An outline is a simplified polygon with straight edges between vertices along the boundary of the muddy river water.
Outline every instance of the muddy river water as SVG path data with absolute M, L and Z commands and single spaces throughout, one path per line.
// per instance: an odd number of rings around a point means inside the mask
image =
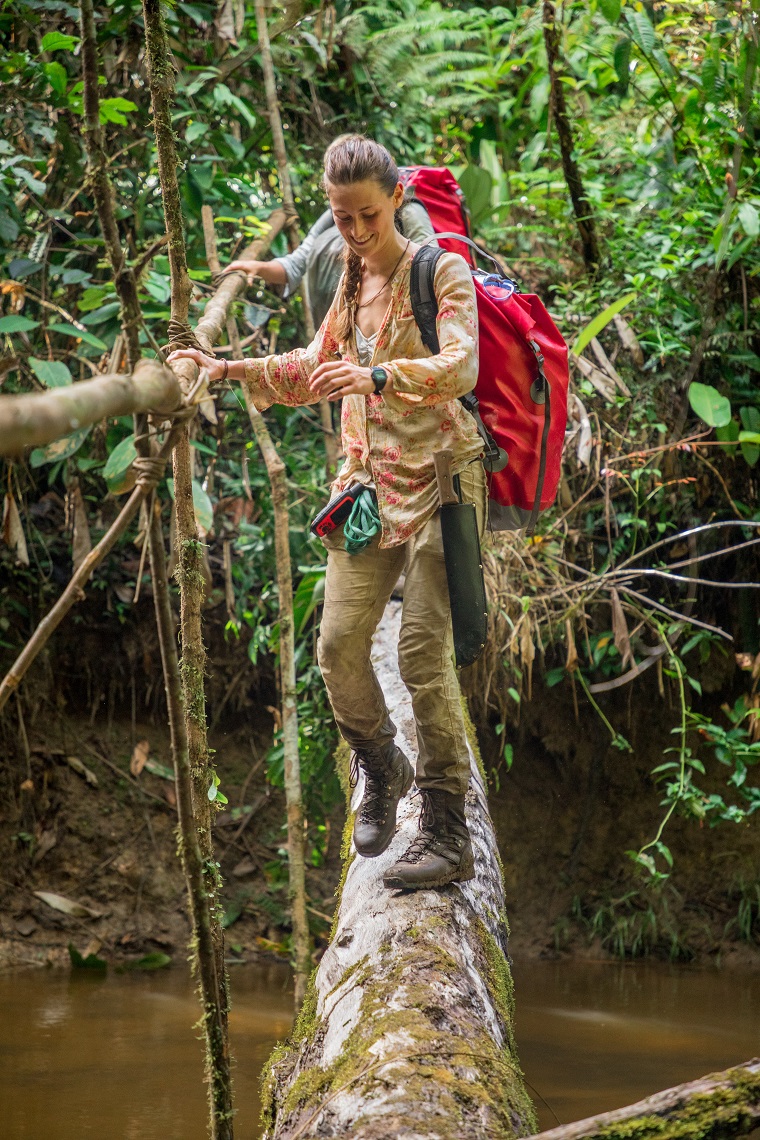
M 138 975 L 24 971 L 0 975 L 0 1138 L 10 1140 L 205 1140 L 205 1107 L 200 1046 L 193 1027 L 199 1013 L 191 978 L 181 969 Z M 629 965 L 532 961 L 516 963 L 517 1033 L 521 1061 L 544 1128 L 633 1102 L 658 1090 L 760 1055 L 760 974 L 696 970 L 648 964 Z M 236 1140 L 254 1140 L 258 1135 L 258 1075 L 274 1043 L 288 1032 L 291 1021 L 291 996 L 285 967 L 237 966 L 232 973 L 234 1008 L 231 1021 L 237 1107 Z

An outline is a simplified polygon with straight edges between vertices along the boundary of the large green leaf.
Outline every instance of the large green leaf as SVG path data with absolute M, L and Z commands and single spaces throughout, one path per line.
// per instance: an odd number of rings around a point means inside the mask
M 743 431 L 739 433 L 739 438 L 742 454 L 749 466 L 754 467 L 760 457 L 760 410 L 753 406 L 745 406 L 740 409 L 740 415 Z
M 126 113 L 130 113 L 138 108 L 136 104 L 122 97 L 116 97 L 102 100 L 99 106 L 100 123 L 105 123 L 109 122 L 123 126 L 127 125 Z
M 49 327 L 50 331 L 58 332 L 64 335 L 76 338 L 102 351 L 107 351 L 107 345 L 95 335 L 77 327 L 67 322 L 52 323 Z
M 656 43 L 656 35 L 653 25 L 645 14 L 630 7 L 626 7 L 625 17 L 635 42 L 644 55 L 651 55 Z
M 600 0 L 600 7 L 605 18 L 611 23 L 615 23 L 619 20 L 621 12 L 621 0 Z
M 65 363 L 58 361 L 52 361 L 29 357 L 29 364 L 37 377 L 48 388 L 68 386 L 72 384 L 72 376 Z
M 74 36 L 55 31 L 50 31 L 42 39 L 40 46 L 43 52 L 49 52 L 59 50 L 69 50 L 79 43 L 79 38 Z
M 198 482 L 194 480 L 192 484 L 193 501 L 195 516 L 199 526 L 202 527 L 204 531 L 208 532 L 213 527 L 213 505 L 207 493 Z
M 621 312 L 637 295 L 634 291 L 619 298 L 606 308 L 585 327 L 579 334 L 573 346 L 573 352 L 579 354 L 606 326 L 612 320 L 614 316 Z
M 213 505 L 207 493 L 197 481 L 193 480 L 192 485 L 193 502 L 195 517 L 198 524 L 207 533 L 213 525 Z M 175 500 L 174 480 L 168 477 L 167 484 L 171 497 Z
M 493 186 L 493 179 L 490 173 L 483 168 L 474 164 L 467 165 L 459 177 L 459 184 L 464 194 L 473 224 L 476 225 L 491 212 L 491 194 Z
M 739 205 L 737 213 L 741 225 L 745 233 L 749 237 L 757 237 L 760 232 L 760 214 L 755 206 L 750 202 L 744 202 Z
M 302 578 L 296 591 L 293 601 L 293 609 L 294 629 L 297 637 L 301 635 L 309 619 L 318 605 L 324 598 L 325 575 L 326 567 L 322 566 L 308 571 Z
M 17 314 L 12 314 L 0 318 L 0 333 L 15 333 L 29 331 L 40 326 L 38 322 Z
M 616 44 L 613 51 L 613 64 L 623 95 L 627 92 L 630 76 L 631 40 L 627 37 L 619 40 Z
M 118 444 L 110 454 L 103 469 L 103 475 L 110 490 L 117 493 L 124 480 L 125 475 L 137 455 L 134 439 L 134 434 L 130 434 Z
M 43 70 L 52 88 L 59 96 L 65 93 L 68 81 L 68 76 L 64 67 L 58 61 L 53 61 L 43 66 Z
M 69 458 L 76 453 L 92 429 L 92 424 L 67 436 L 50 443 L 46 447 L 33 450 L 30 455 L 30 465 L 34 468 Z
M 719 393 L 713 386 L 693 381 L 689 387 L 688 396 L 690 404 L 694 412 L 707 424 L 712 427 L 725 427 L 731 421 L 731 408 L 730 401 Z

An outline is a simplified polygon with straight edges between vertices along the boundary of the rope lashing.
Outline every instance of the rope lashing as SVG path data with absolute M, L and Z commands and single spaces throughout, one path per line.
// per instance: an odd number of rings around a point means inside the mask
M 350 514 L 344 525 L 345 548 L 348 553 L 355 554 L 366 548 L 381 528 L 381 523 L 374 492 L 369 488 L 364 488 L 356 498 Z
M 168 457 L 148 456 L 137 456 L 133 462 L 133 467 L 136 473 L 136 484 L 139 488 L 148 491 L 154 490 L 163 477 Z
M 170 318 L 167 330 L 169 341 L 166 352 L 170 353 L 175 350 L 192 348 L 209 355 L 213 355 L 200 344 L 192 328 L 186 323 Z

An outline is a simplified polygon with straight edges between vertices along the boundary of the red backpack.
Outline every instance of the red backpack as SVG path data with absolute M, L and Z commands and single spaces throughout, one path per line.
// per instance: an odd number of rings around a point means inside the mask
M 485 444 L 485 465 L 489 475 L 490 521 L 496 530 L 525 528 L 532 534 L 539 512 L 552 505 L 557 491 L 567 414 L 567 393 L 569 381 L 567 346 L 540 299 L 534 294 L 521 294 L 514 283 L 505 277 L 498 263 L 471 241 L 464 195 L 450 171 L 444 168 L 411 167 L 401 170 L 402 182 L 428 211 L 440 249 L 424 244 L 414 257 L 411 274 L 411 305 L 424 343 L 434 354 L 440 350 L 436 327 L 438 307 L 433 284 L 436 262 L 444 250 L 461 253 L 471 266 L 477 295 L 479 322 L 479 373 L 475 390 L 461 400 L 474 415 Z M 473 252 L 492 263 L 495 271 L 487 273 L 477 268 Z

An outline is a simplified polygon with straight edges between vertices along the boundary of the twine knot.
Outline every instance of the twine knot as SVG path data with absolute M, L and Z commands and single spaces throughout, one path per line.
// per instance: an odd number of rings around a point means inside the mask
M 133 460 L 133 465 L 136 475 L 136 485 L 147 492 L 155 489 L 163 476 L 167 458 L 155 456 L 138 456 Z

